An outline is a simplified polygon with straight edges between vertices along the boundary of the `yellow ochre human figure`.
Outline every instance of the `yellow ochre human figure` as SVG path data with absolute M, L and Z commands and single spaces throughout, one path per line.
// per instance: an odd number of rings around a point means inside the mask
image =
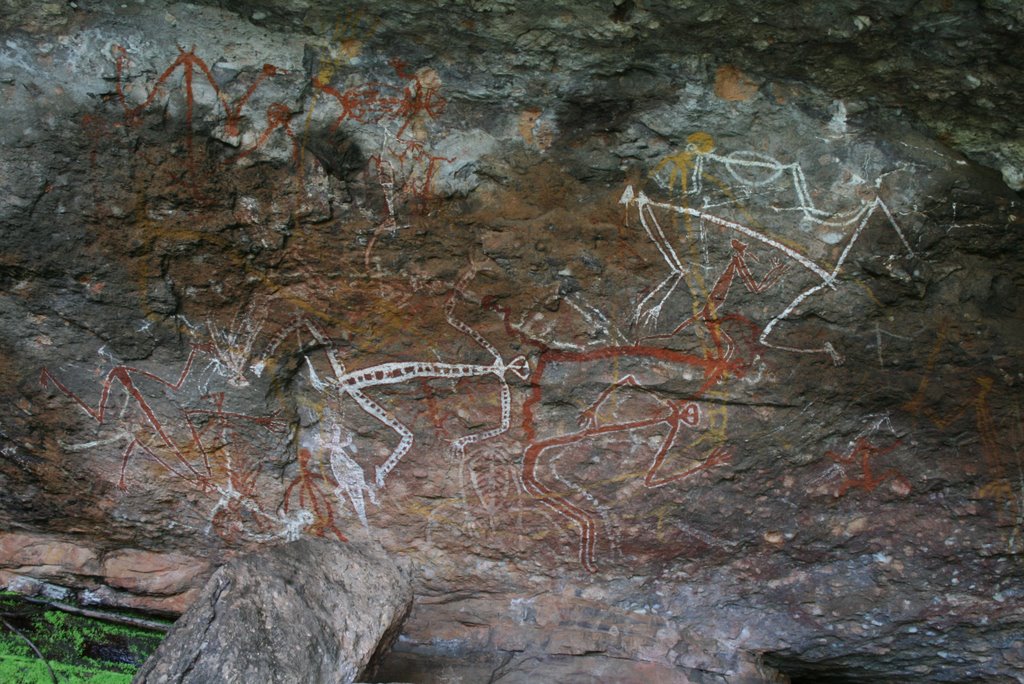
M 689 182 L 688 177 L 692 169 L 699 171 L 702 157 L 713 152 L 715 148 L 714 140 L 708 132 L 698 131 L 687 136 L 685 148 L 675 154 L 668 156 L 656 165 L 652 174 L 655 175 L 668 168 L 668 188 L 670 189 L 678 183 L 681 193 L 688 194 L 689 190 Z

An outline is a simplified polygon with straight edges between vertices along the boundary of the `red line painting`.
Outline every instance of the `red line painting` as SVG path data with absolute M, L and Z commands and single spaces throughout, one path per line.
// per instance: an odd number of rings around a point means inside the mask
M 1006 477 L 1006 466 L 1009 460 L 994 417 L 991 410 L 990 397 L 994 388 L 994 379 L 987 375 L 974 376 L 972 390 L 962 389 L 957 395 L 959 403 L 951 402 L 954 406 L 948 413 L 940 414 L 931 404 L 946 404 L 952 378 L 943 383 L 937 372 L 942 351 L 950 341 L 950 332 L 946 321 L 930 352 L 920 383 L 913 397 L 903 405 L 903 409 L 916 418 L 923 416 L 939 430 L 944 431 L 966 416 L 972 417 L 981 441 L 981 454 L 991 477 L 997 479 Z M 933 381 L 938 381 L 941 388 L 933 398 L 929 391 Z
M 40 382 L 44 388 L 51 383 L 61 392 L 74 401 L 99 424 L 104 424 L 113 385 L 119 384 L 141 412 L 144 418 L 138 430 L 125 431 L 124 435 L 129 441 L 123 452 L 118 487 L 123 490 L 127 489 L 125 473 L 129 459 L 136 449 L 143 451 L 170 472 L 202 489 L 206 489 L 211 467 L 205 456 L 199 470 L 173 440 L 161 420 L 136 385 L 136 378 L 152 381 L 176 393 L 181 389 L 190 372 L 199 351 L 211 351 L 208 345 L 193 344 L 184 366 L 177 380 L 172 382 L 147 371 L 128 366 L 120 365 L 110 370 L 102 383 L 99 401 L 94 409 L 59 380 L 45 366 L 41 371 Z M 173 464 L 156 453 L 147 442 L 153 436 L 170 451 L 177 463 Z
M 511 325 L 509 309 L 497 306 L 493 300 L 485 300 L 484 305 L 502 313 L 506 329 L 524 342 L 541 350 L 529 380 L 531 391 L 523 406 L 523 429 L 528 445 L 524 451 L 522 479 L 526 491 L 542 504 L 570 521 L 579 530 L 579 561 L 588 572 L 597 572 L 596 549 L 598 537 L 598 516 L 571 501 L 568 494 L 560 492 L 541 480 L 537 466 L 549 450 L 562 448 L 595 437 L 665 425 L 669 428 L 644 476 L 644 487 L 655 488 L 690 478 L 701 472 L 730 460 L 731 454 L 723 447 L 714 447 L 705 455 L 697 457 L 698 465 L 670 475 L 662 475 L 662 469 L 683 428 L 695 429 L 701 422 L 701 412 L 697 402 L 710 389 L 729 376 L 738 377 L 744 373 L 741 361 L 729 359 L 722 355 L 702 357 L 676 350 L 644 345 L 601 347 L 583 351 L 555 350 L 543 343 L 526 337 Z M 600 423 L 598 413 L 610 396 L 619 388 L 628 386 L 642 390 L 643 386 L 631 373 L 607 387 L 579 417 L 580 430 L 544 439 L 537 439 L 536 412 L 542 402 L 546 386 L 544 375 L 549 367 L 562 364 L 579 365 L 606 361 L 616 363 L 624 361 L 672 365 L 696 371 L 701 379 L 698 387 L 687 398 L 664 401 L 662 411 L 648 418 Z
M 230 106 L 225 123 L 225 130 L 230 135 L 239 135 L 238 123 L 241 117 L 241 109 L 248 101 L 252 96 L 258 87 L 267 79 L 284 72 L 280 69 L 270 64 L 264 64 L 260 73 L 243 95 Z M 222 94 L 221 96 L 222 102 L 224 101 Z
M 314 89 L 331 97 L 336 101 L 341 109 L 341 113 L 337 116 L 331 127 L 331 131 L 335 131 L 346 121 L 367 124 L 374 124 L 378 122 L 394 109 L 395 105 L 390 98 L 382 97 L 383 84 L 374 82 L 357 85 L 340 91 L 316 75 L 312 78 L 312 85 Z
M 179 67 L 182 69 L 185 86 L 186 108 L 186 122 L 191 129 L 194 106 L 194 81 L 196 68 L 200 71 L 224 109 L 226 118 L 225 125 L 227 132 L 231 135 L 237 135 L 242 109 L 263 81 L 282 72 L 272 64 L 264 64 L 259 75 L 240 98 L 230 104 L 207 64 L 195 54 L 195 45 L 187 52 L 179 46 L 179 55 L 158 78 L 142 103 L 131 108 L 128 104 L 125 89 L 125 71 L 130 63 L 126 49 L 116 44 L 112 49 L 115 57 L 115 67 L 117 75 L 117 94 L 129 123 L 135 123 L 142 112 L 153 103 L 168 80 Z
M 380 127 L 381 137 L 380 152 L 368 156 L 367 174 L 374 174 L 385 195 L 386 208 L 383 222 L 377 227 L 366 252 L 367 265 L 374 245 L 384 231 L 397 230 L 396 203 L 408 199 L 427 201 L 432 194 L 436 176 L 442 164 L 455 160 L 431 152 L 425 141 L 429 138 L 427 123 L 438 118 L 446 110 L 447 102 L 441 93 L 442 83 L 437 71 L 426 66 L 412 72 L 401 60 L 391 60 L 399 82 L 370 82 L 343 88 L 331 83 L 338 64 L 328 64 L 311 79 L 312 95 L 307 102 L 306 130 L 298 135 L 291 124 L 297 113 L 283 102 L 273 102 L 266 108 L 263 125 L 256 123 L 252 138 L 245 136 L 245 147 L 223 161 L 232 164 L 245 160 L 264 147 L 276 136 L 283 136 L 291 146 L 291 161 L 302 178 L 303 156 L 313 109 L 318 98 L 324 94 L 341 108 L 330 129 L 335 131 L 345 122 Z M 184 99 L 185 151 L 188 178 L 196 176 L 199 152 L 194 143 L 194 121 L 197 109 L 196 98 L 197 88 L 210 90 L 223 111 L 223 130 L 229 136 L 239 136 L 244 113 L 261 85 L 269 79 L 287 72 L 271 64 L 265 64 L 240 95 L 232 99 L 211 68 L 196 52 L 195 46 L 188 50 L 178 46 L 178 55 L 157 77 L 141 98 L 130 99 L 130 61 L 127 49 L 116 44 L 112 49 L 116 74 L 116 95 L 129 125 L 138 124 L 143 114 L 173 88 L 180 88 Z M 174 79 L 180 71 L 180 86 Z
M 323 537 L 330 533 L 334 534 L 340 541 L 348 541 L 345 536 L 334 523 L 335 515 L 333 500 L 321 488 L 321 482 L 337 489 L 339 485 L 332 476 L 322 472 L 316 472 L 311 464 L 312 454 L 307 448 L 300 448 L 298 452 L 299 474 L 285 490 L 283 510 L 288 513 L 294 494 L 294 489 L 298 488 L 298 506 L 312 513 L 313 521 L 305 530 L 316 536 Z
M 137 124 L 143 112 L 155 102 L 175 72 L 181 69 L 184 82 L 185 112 L 185 143 L 189 165 L 194 164 L 193 143 L 193 120 L 195 108 L 195 83 L 197 72 L 210 88 L 224 111 L 224 131 L 231 136 L 239 135 L 239 126 L 243 109 L 263 82 L 284 72 L 274 65 L 264 64 L 260 72 L 243 94 L 233 101 L 228 98 L 205 61 L 196 54 L 194 46 L 187 52 L 179 46 L 177 58 L 161 73 L 140 104 L 129 106 L 126 90 L 127 70 L 130 64 L 127 51 L 123 46 L 115 45 L 112 49 L 115 61 L 117 96 L 124 110 L 126 122 L 130 125 Z M 246 156 L 263 145 L 275 130 L 282 129 L 291 138 L 296 149 L 295 137 L 289 126 L 291 113 L 284 104 L 272 103 L 266 113 L 267 125 L 253 147 L 229 159 L 227 163 L 232 163 Z M 298 158 L 297 150 L 294 156 Z
M 687 479 L 714 466 L 726 463 L 732 458 L 729 451 L 720 447 L 714 448 L 697 466 L 669 475 L 660 474 L 667 456 L 674 447 L 681 428 L 694 428 L 700 423 L 700 412 L 697 403 L 685 401 L 670 401 L 666 413 L 639 420 L 607 424 L 599 424 L 585 419 L 581 431 L 530 443 L 525 452 L 523 466 L 523 482 L 528 492 L 544 504 L 576 525 L 580 531 L 579 560 L 587 571 L 596 573 L 597 518 L 590 512 L 571 502 L 567 495 L 555 491 L 540 480 L 537 474 L 538 462 L 547 450 L 577 443 L 595 436 L 666 425 L 669 429 L 644 477 L 644 487 L 654 488 Z
M 435 70 L 425 67 L 410 74 L 404 61 L 393 59 L 390 63 L 399 79 L 405 82 L 404 87 L 382 82 L 367 82 L 341 90 L 329 82 L 333 69 L 312 78 L 312 85 L 315 95 L 324 94 L 333 99 L 341 109 L 330 128 L 333 132 L 345 122 L 380 126 L 382 136 L 380 150 L 368 157 L 367 172 L 374 174 L 385 195 L 386 215 L 372 237 L 366 250 L 365 261 L 368 267 L 373 247 L 382 232 L 398 230 L 396 213 L 397 201 L 408 198 L 426 201 L 432 194 L 435 176 L 441 164 L 455 160 L 433 154 L 424 142 L 428 137 L 426 122 L 439 118 L 448 104 L 441 94 L 441 80 Z M 397 125 L 394 133 L 389 124 Z
M 440 93 L 441 81 L 436 71 L 430 68 L 422 68 L 415 73 L 405 86 L 400 100 L 394 114 L 396 118 L 402 120 L 402 125 L 395 136 L 401 139 L 409 127 L 428 119 L 438 119 L 446 109 L 447 101 Z M 409 77 L 404 71 L 404 64 L 392 62 L 399 77 Z
M 373 171 L 385 197 L 385 218 L 376 228 L 367 245 L 364 255 L 364 264 L 369 269 L 373 247 L 382 234 L 398 230 L 397 213 L 398 200 L 412 198 L 425 202 L 430 198 L 436 174 L 441 164 L 455 162 L 454 158 L 441 157 L 431 154 L 423 143 L 415 140 L 392 137 L 385 129 L 382 149 L 368 158 L 368 168 Z
M 441 116 L 446 109 L 447 101 L 441 94 L 442 82 L 436 71 L 428 67 L 421 68 L 412 74 L 406 71 L 407 64 L 394 58 L 390 63 L 399 78 L 406 82 L 402 87 L 391 83 L 371 81 L 340 90 L 329 82 L 334 70 L 322 75 L 314 75 L 311 84 L 314 90 L 329 96 L 340 106 L 341 112 L 335 119 L 330 130 L 337 130 L 344 121 L 368 124 L 380 124 L 384 122 L 396 122 L 400 124 L 394 137 L 400 139 L 419 139 L 418 134 L 407 138 L 406 133 L 420 133 L 410 129 Z
M 233 423 L 246 424 L 260 427 L 271 433 L 284 434 L 287 429 L 287 423 L 276 418 L 276 413 L 269 416 L 253 416 L 236 412 L 224 411 L 225 392 L 218 392 L 202 396 L 201 400 L 208 400 L 214 403 L 215 409 L 201 409 L 191 408 L 182 410 L 187 420 L 194 444 L 202 450 L 205 459 L 209 461 L 210 449 L 204 445 L 203 440 L 212 427 L 216 429 L 215 438 L 221 446 L 235 443 Z M 207 420 L 202 428 L 198 428 L 194 419 L 199 416 L 206 416 Z
M 398 194 L 418 198 L 425 201 L 431 196 L 435 176 L 441 163 L 452 163 L 456 159 L 433 155 L 421 141 L 401 138 L 396 136 L 390 142 L 385 151 L 370 156 L 369 160 L 381 183 L 389 182 L 393 188 L 398 180 L 405 179 L 399 189 L 394 191 Z M 394 163 L 398 165 L 396 170 Z
M 226 484 L 218 487 L 222 498 L 216 503 L 211 512 L 207 532 L 214 531 L 226 541 L 234 542 L 255 527 L 256 532 L 261 535 L 271 530 L 268 517 L 263 511 L 258 499 L 258 480 L 263 466 L 258 466 L 244 471 L 237 468 L 228 460 L 226 471 L 227 478 Z
M 99 162 L 100 150 L 106 150 L 115 144 L 113 133 L 115 124 L 103 117 L 97 115 L 85 114 L 80 118 L 80 124 L 83 134 L 89 139 L 89 175 L 92 192 L 92 209 L 95 218 L 105 218 L 110 216 L 110 209 L 104 202 L 108 195 L 101 183 L 103 178 L 108 182 L 112 179 L 117 178 L 124 172 L 124 168 L 111 168 Z
M 916 396 L 903 407 L 915 415 L 924 414 L 940 431 L 945 431 L 966 415 L 973 413 L 973 420 L 980 442 L 980 451 L 990 482 L 979 489 L 979 494 L 1009 503 L 1015 526 L 1009 540 L 1010 548 L 1014 545 L 1024 517 L 1019 502 L 1024 500 L 1024 476 L 1021 477 L 1020 495 L 1013 494 L 1014 487 L 1012 477 L 1007 468 L 1010 463 L 1010 454 L 1015 452 L 1008 447 L 1005 433 L 1001 433 L 992 412 L 990 398 L 994 385 L 994 379 L 986 374 L 973 377 L 975 388 L 962 394 L 967 398 L 949 413 L 942 415 L 925 403 L 927 390 L 939 347 L 938 342 Z M 974 459 L 970 459 L 968 468 L 974 468 Z M 1018 456 L 1017 467 L 1018 473 L 1022 472 Z
M 446 425 L 451 416 L 445 413 L 442 413 L 438 405 L 437 396 L 428 379 L 420 379 L 420 386 L 423 397 L 423 401 L 425 408 L 419 412 L 419 415 L 424 415 L 436 434 L 447 441 L 452 441 L 452 436 Z
M 287 431 L 286 423 L 272 416 L 253 416 L 224 410 L 225 392 L 217 392 L 200 398 L 213 402 L 214 409 L 184 409 L 194 444 L 200 449 L 211 466 L 210 487 L 221 496 L 210 512 L 210 523 L 206 531 L 213 529 L 226 540 L 233 541 L 243 534 L 271 539 L 275 527 L 287 524 L 264 508 L 260 500 L 259 478 L 262 470 L 262 463 L 252 464 L 253 454 L 263 454 L 266 449 L 248 441 L 244 430 L 239 428 L 247 425 L 261 429 L 272 435 L 284 435 Z
M 993 379 L 988 376 L 976 376 L 975 381 L 977 388 L 968 399 L 946 415 L 940 415 L 933 409 L 924 405 L 929 380 L 927 373 L 915 397 L 904 405 L 905 409 L 913 415 L 923 414 L 940 430 L 945 430 L 968 412 L 973 412 L 975 422 L 981 442 L 982 456 L 993 478 L 1003 477 L 1005 469 L 1005 459 L 989 404 L 988 397 L 993 387 Z
M 300 449 L 298 454 L 299 474 L 284 491 L 281 503 L 283 515 L 268 509 L 260 502 L 269 498 L 257 485 L 263 464 L 252 465 L 253 455 L 265 453 L 256 442 L 247 442 L 247 435 L 238 427 L 246 425 L 265 429 L 269 433 L 285 435 L 288 425 L 272 416 L 252 416 L 224 410 L 225 394 L 220 392 L 202 398 L 214 401 L 215 409 L 186 409 L 196 444 L 202 445 L 204 454 L 214 465 L 212 488 L 221 495 L 210 517 L 210 527 L 230 541 L 242 533 L 264 541 L 283 536 L 288 539 L 297 538 L 303 531 L 321 537 L 331 533 L 343 542 L 348 540 L 335 524 L 335 511 L 333 501 L 321 488 L 321 483 L 337 485 L 335 478 L 314 467 L 310 450 Z M 194 426 L 199 416 L 207 416 L 204 426 L 196 430 Z M 297 489 L 298 507 L 292 504 Z
M 896 468 L 888 468 L 876 474 L 872 464 L 877 459 L 891 452 L 901 445 L 901 441 L 896 441 L 885 447 L 880 447 L 871 442 L 865 435 L 857 438 L 849 454 L 843 454 L 830 450 L 826 451 L 826 456 L 838 464 L 844 475 L 844 479 L 839 485 L 835 497 L 843 497 L 850 489 L 859 488 L 871 493 L 879 484 L 891 479 L 893 491 L 903 497 L 911 491 L 911 483 Z M 846 475 L 844 465 L 858 466 L 861 472 L 853 476 Z
M 281 103 L 276 102 L 269 105 L 266 114 L 266 126 L 252 146 L 227 159 L 225 163 L 230 164 L 238 162 L 264 146 L 272 134 L 277 130 L 281 130 L 291 142 L 292 148 L 292 162 L 298 169 L 301 161 L 301 148 L 298 139 L 290 125 L 292 113 L 287 106 Z
M 755 279 L 749 267 L 746 254 L 747 244 L 735 238 L 730 241 L 734 254 L 714 284 L 703 307 L 696 313 L 679 324 L 670 333 L 652 335 L 641 338 L 641 342 L 659 339 L 669 339 L 695 323 L 701 323 L 709 333 L 715 348 L 717 356 L 721 358 L 730 358 L 735 350 L 735 344 L 730 336 L 722 330 L 722 321 L 741 318 L 736 315 L 731 315 L 721 319 L 719 311 L 726 301 L 735 278 L 739 276 L 747 291 L 753 294 L 760 294 L 771 288 L 780 278 L 786 267 L 779 259 L 772 259 L 772 265 L 759 282 Z
M 284 516 L 276 511 L 279 502 L 270 507 L 263 502 L 273 499 L 273 485 L 268 491 L 265 478 L 261 479 L 263 456 L 276 448 L 265 440 L 279 442 L 287 432 L 287 423 L 275 414 L 261 416 L 226 410 L 227 395 L 223 392 L 212 392 L 197 398 L 208 406 L 181 406 L 182 397 L 176 396 L 196 375 L 193 371 L 200 353 L 215 354 L 214 344 L 194 344 L 178 378 L 172 381 L 136 367 L 120 365 L 108 371 L 101 384 L 100 397 L 95 406 L 84 400 L 44 367 L 40 379 L 44 387 L 51 385 L 78 404 L 98 425 L 118 424 L 115 437 L 82 444 L 64 445 L 67 450 L 76 451 L 126 441 L 121 460 L 118 487 L 127 491 L 127 466 L 132 455 L 141 451 L 178 479 L 195 488 L 205 497 L 219 496 L 210 511 L 207 532 L 214 531 L 226 540 L 234 541 L 241 535 L 265 541 L 282 536 L 293 539 L 304 531 L 321 536 L 329 531 L 344 541 L 344 537 L 334 524 L 334 506 L 319 488 L 318 478 L 324 479 L 311 469 L 307 455 L 300 453 L 300 475 L 285 492 Z M 146 398 L 144 382 L 163 388 L 174 410 L 160 410 L 152 397 Z M 290 514 L 292 492 L 297 488 L 299 511 Z M 113 401 L 123 395 L 124 405 L 115 408 Z M 229 378 L 227 383 L 235 387 L 243 386 Z
M 222 496 L 211 512 L 211 527 L 225 526 L 230 529 L 238 527 L 243 514 L 261 531 L 270 523 L 285 525 L 276 515 L 267 512 L 259 505 L 254 487 L 261 471 L 250 464 L 254 453 L 263 453 L 262 449 L 250 443 L 243 429 L 253 428 L 258 434 L 283 435 L 287 425 L 275 415 L 257 416 L 225 410 L 226 395 L 222 392 L 207 394 L 199 399 L 213 402 L 213 408 L 181 408 L 178 398 L 170 397 L 175 409 L 170 416 L 157 410 L 140 388 L 141 381 L 154 383 L 173 395 L 182 390 L 194 367 L 199 352 L 212 353 L 212 345 L 193 344 L 179 377 L 172 381 L 138 368 L 122 365 L 109 370 L 102 382 L 98 403 L 93 407 L 43 367 L 39 381 L 45 387 L 52 385 L 72 400 L 101 426 L 116 421 L 119 429 L 112 439 L 66 446 L 68 450 L 80 450 L 125 441 L 117 485 L 123 491 L 127 490 L 127 466 L 132 455 L 138 452 L 148 456 L 174 476 L 206 495 L 218 492 Z M 124 392 L 125 405 L 113 416 L 110 406 L 118 387 Z

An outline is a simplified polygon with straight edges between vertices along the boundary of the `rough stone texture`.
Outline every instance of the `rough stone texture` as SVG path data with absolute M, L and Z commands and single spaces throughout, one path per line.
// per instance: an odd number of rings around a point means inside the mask
M 108 554 L 103 563 L 102 573 L 113 587 L 139 593 L 159 593 L 168 594 L 177 593 L 196 584 L 197 579 L 208 575 L 208 564 L 196 560 L 183 554 L 162 554 L 133 550 L 125 550 Z
M 91 549 L 56 538 L 37 535 L 12 533 L 0 535 L 0 567 L 7 569 L 24 571 L 30 569 L 43 574 L 49 569 L 73 572 L 77 574 L 96 574 L 99 569 L 96 555 Z
M 203 583 L 212 571 L 208 560 L 176 552 L 161 553 L 125 548 L 104 552 L 94 548 L 99 539 L 84 540 L 80 537 L 73 543 L 51 535 L 15 533 L 0 533 L 0 584 L 11 590 L 29 595 L 59 592 L 61 600 L 71 593 L 69 587 L 77 588 L 80 602 L 123 608 L 134 608 L 170 615 L 179 615 L 195 600 Z M 91 546 L 83 545 L 81 541 L 89 541 Z
M 216 571 L 190 609 L 185 613 L 132 681 L 139 683 L 176 682 L 305 682 L 348 683 L 367 673 L 373 657 L 384 653 L 396 636 L 413 600 L 407 569 L 399 568 L 377 544 L 357 543 L 343 545 L 305 539 L 237 558 Z
M 693 681 L 755 681 L 766 672 L 850 681 L 1017 681 L 1024 662 L 1024 514 L 1021 202 L 1021 10 L 1016 2 L 663 2 L 631 0 L 585 3 L 491 0 L 349 3 L 6 3 L 0 57 L 0 238 L 0 490 L 0 519 L 9 534 L 0 579 L 66 583 L 93 601 L 174 609 L 202 582 L 203 572 L 246 550 L 297 537 L 379 540 L 391 553 L 415 560 L 417 603 L 398 647 L 404 662 L 469 663 L 509 682 L 548 666 L 566 677 L 614 659 L 617 678 L 661 668 Z M 164 595 L 150 594 L 126 553 L 182 558 Z M 23 554 L 23 534 L 53 545 Z

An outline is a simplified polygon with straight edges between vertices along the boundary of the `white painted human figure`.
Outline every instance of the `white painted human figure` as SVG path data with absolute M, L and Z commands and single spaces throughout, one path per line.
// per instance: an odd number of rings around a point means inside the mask
M 320 392 L 332 390 L 339 401 L 349 396 L 368 414 L 393 430 L 399 436 L 399 441 L 383 464 L 375 467 L 375 483 L 377 488 L 383 488 L 388 475 L 413 446 L 414 437 L 413 432 L 389 410 L 368 396 L 364 390 L 380 386 L 403 383 L 409 380 L 447 378 L 454 379 L 491 376 L 498 380 L 500 387 L 500 425 L 483 432 L 466 435 L 454 441 L 450 448 L 455 455 L 461 455 L 467 445 L 490 439 L 508 431 L 511 417 L 511 394 L 506 377 L 509 372 L 525 380 L 529 373 L 529 366 L 525 356 L 518 356 L 508 362 L 504 361 L 499 351 L 476 331 L 454 316 L 455 298 L 476 272 L 474 267 L 455 287 L 444 308 L 446 320 L 450 326 L 470 337 L 494 357 L 491 364 L 467 364 L 426 361 L 389 362 L 347 372 L 335 351 L 333 344 L 319 325 L 307 318 L 300 319 L 279 334 L 265 352 L 264 359 L 270 356 L 287 335 L 298 328 L 305 327 L 323 348 L 328 359 L 333 377 L 321 378 L 310 359 L 306 356 L 307 367 L 311 385 Z
M 213 350 L 213 358 L 210 363 L 219 375 L 226 378 L 229 385 L 239 388 L 248 387 L 249 381 L 244 375 L 253 356 L 253 348 L 265 322 L 267 313 L 265 303 L 253 299 L 243 314 L 239 312 L 233 317 L 230 325 L 226 328 L 222 328 L 209 318 L 206 325 Z
M 362 466 L 349 455 L 350 450 L 353 456 L 358 449 L 353 441 L 351 433 L 346 430 L 342 440 L 342 427 L 332 420 L 330 431 L 331 436 L 328 446 L 331 473 L 338 485 L 334 495 L 343 502 L 345 496 L 349 499 L 362 525 L 368 529 L 364 493 L 373 504 L 377 504 L 376 489 L 372 484 L 367 484 Z
M 739 151 L 724 155 L 715 154 L 713 139 L 703 132 L 690 135 L 685 150 L 663 160 L 654 171 L 668 173 L 668 188 L 679 186 L 681 195 L 693 195 L 702 191 L 706 164 L 717 163 L 724 167 L 729 177 L 736 185 L 750 188 L 770 185 L 785 177 L 789 179 L 796 204 L 785 208 L 771 207 L 774 212 L 798 212 L 802 219 L 817 225 L 846 231 L 844 247 L 834 265 L 821 264 L 759 230 L 691 206 L 653 201 L 642 191 L 637 192 L 630 184 L 623 193 L 619 202 L 627 207 L 635 205 L 644 231 L 657 247 L 670 270 L 669 275 L 637 305 L 636 318 L 655 324 L 662 308 L 687 270 L 658 221 L 655 209 L 698 219 L 747 236 L 780 253 L 812 274 L 816 281 L 801 292 L 764 326 L 759 342 L 768 347 L 798 353 L 827 354 L 837 366 L 842 363 L 842 358 L 829 341 L 818 347 L 798 347 L 776 342 L 772 334 L 779 322 L 786 319 L 807 299 L 826 289 L 835 290 L 838 277 L 851 251 L 872 218 L 880 213 L 904 246 L 908 257 L 915 255 L 888 206 L 876 195 L 870 199 L 859 198 L 858 206 L 844 212 L 826 211 L 814 205 L 802 167 L 798 162 L 785 164 L 767 155 L 751 151 Z

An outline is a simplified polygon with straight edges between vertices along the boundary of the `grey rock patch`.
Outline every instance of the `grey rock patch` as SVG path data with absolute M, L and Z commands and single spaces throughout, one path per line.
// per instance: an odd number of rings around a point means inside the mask
M 340 544 L 306 539 L 235 559 L 214 573 L 196 602 L 175 625 L 163 643 L 133 679 L 137 684 L 161 682 L 353 682 L 368 675 L 374 656 L 388 649 L 411 605 L 412 594 L 407 570 L 398 566 L 379 545 L 367 543 Z

